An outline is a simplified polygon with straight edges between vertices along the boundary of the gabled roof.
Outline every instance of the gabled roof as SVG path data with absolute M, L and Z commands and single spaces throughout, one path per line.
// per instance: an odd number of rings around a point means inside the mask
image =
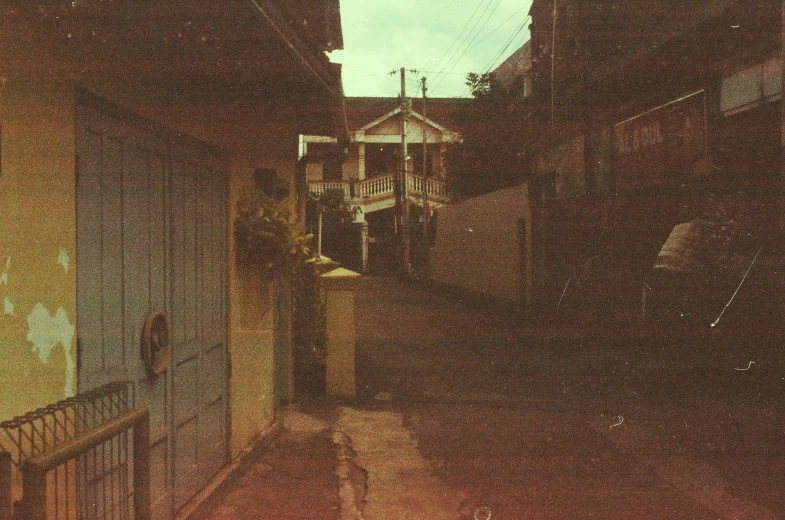
M 393 110 L 360 128 L 359 131 L 365 131 L 383 122 L 388 119 L 401 113 L 400 107 Z M 429 118 L 427 118 L 412 110 L 411 116 L 423 122 L 428 125 L 433 127 L 442 132 L 447 132 L 448 130 L 444 127 Z
M 400 111 L 398 98 L 392 97 L 345 97 L 349 131 L 363 130 L 392 116 Z M 449 129 L 454 126 L 454 117 L 461 108 L 471 104 L 472 98 L 426 98 L 426 116 L 429 123 L 440 129 Z M 422 120 L 422 99 L 413 98 L 412 103 L 413 113 Z

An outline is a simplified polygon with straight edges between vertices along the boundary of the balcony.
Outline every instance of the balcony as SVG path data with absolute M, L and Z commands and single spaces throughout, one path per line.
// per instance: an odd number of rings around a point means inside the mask
M 372 212 L 389 208 L 394 206 L 394 175 L 385 175 L 360 180 L 312 181 L 308 181 L 309 194 L 317 196 L 328 190 L 335 189 L 343 190 L 348 204 L 360 206 L 365 214 Z M 427 182 L 427 191 L 429 203 L 433 207 L 439 207 L 449 202 L 447 194 L 447 186 L 445 181 L 431 178 L 425 179 L 420 175 L 408 174 L 407 182 L 408 199 L 412 202 L 421 204 L 422 200 L 424 183 Z

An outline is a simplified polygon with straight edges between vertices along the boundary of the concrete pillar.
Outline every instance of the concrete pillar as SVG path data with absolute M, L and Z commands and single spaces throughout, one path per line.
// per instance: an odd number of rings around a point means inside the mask
M 365 159 L 365 142 L 358 142 L 358 180 L 364 180 L 366 176 Z
M 364 274 L 367 270 L 368 265 L 369 249 L 369 243 L 368 239 L 369 231 L 369 225 L 367 221 L 363 221 L 361 229 L 361 261 L 362 271 Z
M 352 397 L 356 396 L 355 385 L 355 337 L 354 314 L 354 294 L 360 278 L 360 274 L 343 268 L 339 268 L 321 275 L 321 279 L 326 303 L 326 334 L 327 338 L 326 355 L 326 392 L 328 396 L 337 396 Z

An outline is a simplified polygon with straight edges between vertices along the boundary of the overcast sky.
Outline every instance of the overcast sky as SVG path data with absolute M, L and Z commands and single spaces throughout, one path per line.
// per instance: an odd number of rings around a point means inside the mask
M 528 16 L 531 0 L 340 0 L 344 45 L 344 50 L 330 53 L 331 60 L 343 64 L 344 91 L 347 96 L 396 96 L 400 91 L 400 77 L 388 75 L 391 70 L 407 69 L 407 95 L 421 94 L 418 90 L 421 76 L 427 75 L 428 95 L 432 97 L 470 96 L 464 77 L 469 72 L 484 72 L 497 66 L 529 39 Z M 409 68 L 418 70 L 417 74 L 410 73 Z

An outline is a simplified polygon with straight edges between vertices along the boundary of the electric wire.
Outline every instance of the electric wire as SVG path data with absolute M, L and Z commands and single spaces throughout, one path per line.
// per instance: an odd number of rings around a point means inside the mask
M 451 45 L 439 59 L 434 66 L 434 70 L 438 68 L 438 66 L 445 57 L 451 51 L 454 46 L 460 39 L 466 29 L 469 25 L 479 9 L 486 0 L 480 0 L 471 15 L 462 29 Z
M 488 0 L 488 2 L 479 16 L 475 21 L 468 33 L 461 39 L 458 45 L 446 59 L 446 63 L 453 63 L 453 60 L 456 55 L 461 49 L 465 43 L 472 35 L 479 24 L 484 17 L 490 7 L 493 0 Z M 444 65 L 441 70 L 437 70 L 437 75 L 434 79 L 443 71 L 448 71 L 448 65 Z M 433 68 L 438 68 L 438 64 Z M 441 63 L 442 59 L 438 62 Z
M 481 26 L 474 35 L 470 41 L 466 44 L 466 48 L 457 57 L 450 61 L 444 66 L 445 70 L 452 71 L 470 49 L 472 45 L 493 16 L 494 14 L 501 4 L 501 0 L 499 0 Z M 444 80 L 444 76 L 435 85 L 437 88 Z M 490 4 L 488 4 L 489 8 Z
M 527 25 L 531 18 L 531 16 L 527 16 L 527 17 L 511 37 L 506 44 L 493 59 L 488 67 L 484 69 L 484 73 L 488 73 L 496 64 L 499 59 L 506 51 L 512 43 L 524 29 Z
M 531 7 L 526 5 L 518 10 L 496 27 L 492 30 L 486 34 L 487 35 L 473 45 L 467 49 L 467 52 L 475 48 L 489 37 L 514 18 L 518 14 L 529 7 Z
M 486 74 L 492 70 L 500 58 L 507 50 L 510 46 L 518 37 L 530 21 L 531 16 L 529 15 L 516 30 L 501 49 L 494 57 L 487 66 L 482 69 L 481 75 Z M 462 93 L 460 97 L 464 97 L 471 91 L 471 87 L 467 86 Z M 518 48 L 524 44 L 526 40 L 524 40 Z M 528 35 L 524 35 L 525 38 Z
M 434 85 L 428 87 L 432 92 L 448 96 L 447 92 L 438 89 L 448 74 L 466 76 L 469 72 L 454 72 L 453 69 L 468 52 L 476 47 L 505 25 L 528 6 L 520 8 L 494 28 L 477 42 L 477 38 L 488 23 L 500 5 L 501 0 L 496 3 L 488 16 L 484 16 L 493 5 L 492 0 L 481 0 L 477 5 L 457 37 L 434 66 L 432 70 L 422 71 L 432 83 L 435 78 L 441 77 Z M 522 25 L 517 28 L 513 34 L 506 42 L 501 51 L 495 55 L 490 65 L 486 67 L 485 72 L 491 69 L 498 59 L 508 48 L 525 27 L 531 16 L 527 16 Z M 350 71 L 349 77 L 370 77 L 377 78 L 382 74 L 369 72 L 358 67 L 344 65 L 343 68 Z M 416 83 L 416 92 L 419 93 L 421 86 L 419 81 L 407 78 L 407 85 L 414 87 Z M 456 45 L 458 45 L 448 59 L 448 63 L 439 71 L 438 66 Z M 473 19 L 475 23 L 461 41 L 461 37 Z M 484 3 L 486 5 L 478 18 L 474 20 L 475 16 Z M 451 97 L 465 97 L 470 88 L 466 88 L 460 95 Z M 474 31 L 483 19 L 485 20 L 476 32 Z M 455 55 L 465 46 L 460 55 Z

